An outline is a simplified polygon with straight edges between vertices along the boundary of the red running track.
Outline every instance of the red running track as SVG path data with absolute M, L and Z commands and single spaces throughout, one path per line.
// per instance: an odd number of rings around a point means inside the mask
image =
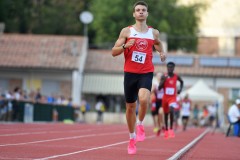
M 171 157 L 205 131 L 205 129 L 193 128 L 185 132 L 177 132 L 175 138 L 165 140 L 162 136 L 156 137 L 152 132 L 152 127 L 145 127 L 147 137 L 145 141 L 137 143 L 137 155 L 127 155 L 127 148 L 129 136 L 126 125 L 105 125 L 83 124 L 66 124 L 56 123 L 58 124 L 50 123 L 40 124 L 36 123 L 32 124 L 12 123 L 14 124 L 0 124 L 0 159 L 9 160 L 26 160 L 41 159 L 78 160 L 129 160 L 127 159 L 136 160 L 164 160 Z

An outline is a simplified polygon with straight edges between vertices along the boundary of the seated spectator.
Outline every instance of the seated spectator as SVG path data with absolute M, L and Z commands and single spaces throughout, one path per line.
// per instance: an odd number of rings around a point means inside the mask
M 235 104 L 234 104 L 229 108 L 228 113 L 229 119 L 231 123 L 238 125 L 238 137 L 240 137 L 240 99 L 236 99 Z
M 205 127 L 208 126 L 208 122 L 209 114 L 206 104 L 203 108 L 202 115 L 201 113 L 200 120 L 200 125 L 201 127 Z

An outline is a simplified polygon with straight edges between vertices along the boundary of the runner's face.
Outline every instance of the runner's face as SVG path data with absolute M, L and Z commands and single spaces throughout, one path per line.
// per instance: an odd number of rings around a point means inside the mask
M 134 16 L 136 20 L 145 20 L 147 17 L 148 16 L 147 7 L 142 5 L 137 5 L 135 8 L 133 15 L 133 18 Z
M 168 73 L 172 74 L 174 70 L 174 66 L 172 65 L 168 65 L 167 67 Z

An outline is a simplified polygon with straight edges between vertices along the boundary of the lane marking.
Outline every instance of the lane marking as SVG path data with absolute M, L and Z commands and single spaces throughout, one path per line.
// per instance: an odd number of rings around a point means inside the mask
M 63 154 L 55 155 L 43 158 L 35 159 L 33 160 L 46 160 L 55 158 L 67 156 L 80 153 L 84 152 L 88 152 L 89 151 L 101 149 L 109 147 L 118 145 L 123 144 L 129 142 L 127 141 L 124 141 L 116 143 L 103 146 L 92 148 L 87 149 L 83 150 L 81 150 L 74 152 Z
M 12 158 L 4 157 L 0 157 L 0 159 L 7 160 L 32 160 L 32 158 Z
M 21 133 L 9 134 L 4 134 L 0 135 L 0 137 L 14 136 L 29 135 L 40 134 L 44 134 L 55 133 L 53 134 L 58 133 L 66 133 L 66 131 L 44 131 L 40 132 L 25 132 Z M 68 131 L 68 133 L 74 133 L 81 132 L 94 131 L 98 129 L 87 129 L 85 130 L 76 130 Z
M 90 151 L 101 149 L 110 147 L 119 145 L 124 144 L 130 142 L 128 141 L 123 141 L 121 142 L 115 143 L 107 145 L 96 147 L 83 150 L 81 150 L 77 151 L 64 154 L 55 155 L 47 157 L 35 159 L 33 160 L 46 160 L 55 158 L 67 156 L 76 154 Z M 146 137 L 146 139 L 150 139 L 155 137 L 157 136 L 154 135 Z
M 123 134 L 126 134 L 126 131 L 122 132 L 116 132 L 108 133 L 96 134 L 84 135 L 71 137 L 61 138 L 52 139 L 44 140 L 35 141 L 27 142 L 20 143 L 6 144 L 1 144 L 0 147 L 13 146 L 23 145 L 32 144 L 40 143 L 49 142 L 55 141 L 68 140 L 82 138 L 97 136 L 115 135 L 121 134 L 125 133 Z
M 173 156 L 168 159 L 169 160 L 177 160 L 186 152 L 192 147 L 201 139 L 209 132 L 209 129 L 206 129 L 205 131 L 192 141 L 183 148 L 173 155 Z
M 66 133 L 66 131 L 42 131 L 40 132 L 29 132 L 17 133 L 1 134 L 0 133 L 0 137 L 15 136 L 30 135 L 38 134 L 42 134 L 55 133 L 53 134 L 58 133 Z M 77 130 L 72 130 L 67 132 L 69 133 L 73 133 L 84 132 L 91 131 L 102 130 L 102 128 L 92 129 L 88 129 L 80 130 L 81 128 Z

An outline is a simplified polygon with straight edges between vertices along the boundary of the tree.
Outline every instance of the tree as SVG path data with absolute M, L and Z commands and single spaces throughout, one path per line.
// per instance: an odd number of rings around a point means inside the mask
M 132 15 L 133 9 L 132 7 L 136 0 L 130 0 L 126 1 L 122 0 L 45 0 L 0 0 L 0 22 L 4 22 L 6 27 L 5 32 L 10 33 L 23 33 L 46 34 L 82 35 L 83 35 L 83 25 L 79 20 L 79 14 L 84 10 L 90 10 L 94 16 L 94 20 L 89 26 L 89 30 L 88 32 L 90 43 L 94 43 L 97 48 L 112 48 L 113 44 L 118 36 L 122 28 L 135 23 Z M 149 5 L 149 10 L 148 25 L 155 27 L 161 32 L 167 33 L 168 39 L 168 46 L 169 50 L 173 50 L 182 49 L 186 51 L 192 51 L 196 50 L 197 40 L 198 23 L 199 19 L 198 10 L 202 8 L 203 4 L 197 4 L 190 6 L 184 6 L 178 5 L 177 0 L 145 0 Z
M 201 4 L 197 4 L 190 6 L 181 6 L 177 4 L 177 0 L 148 0 L 149 10 L 148 25 L 154 26 L 156 28 L 161 32 L 167 33 L 168 37 L 168 44 L 169 50 L 183 49 L 187 51 L 193 51 L 196 49 L 198 24 L 199 19 L 198 15 L 198 11 L 202 6 Z M 116 39 L 121 29 L 122 28 L 128 25 L 134 24 L 134 20 L 131 15 L 133 10 L 132 7 L 136 1 L 130 0 L 126 3 L 126 1 L 118 0 L 93 0 L 90 9 L 94 14 L 94 21 L 92 27 L 95 33 L 95 37 L 92 37 L 95 44 L 101 45 L 112 44 Z
M 83 30 L 83 26 L 79 20 L 79 16 L 80 12 L 84 9 L 84 1 L 74 0 L 69 1 L 67 0 L 30 0 L 0 0 L 0 21 L 5 23 L 6 27 L 5 32 L 15 33 L 25 33 L 48 34 L 64 34 L 77 35 L 81 34 Z

